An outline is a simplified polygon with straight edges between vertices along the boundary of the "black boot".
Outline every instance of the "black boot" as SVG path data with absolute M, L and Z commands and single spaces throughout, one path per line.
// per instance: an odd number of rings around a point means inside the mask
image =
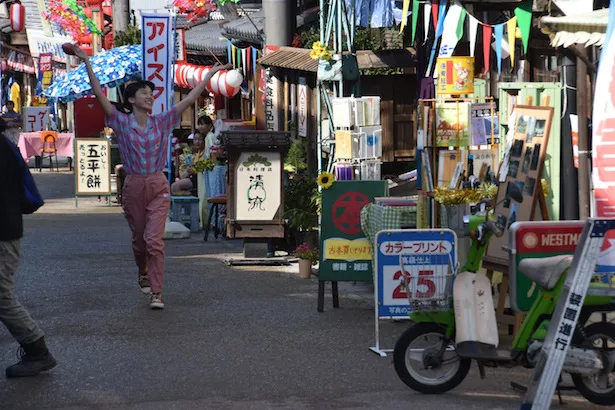
M 24 344 L 20 350 L 20 361 L 6 369 L 6 376 L 10 378 L 19 377 L 26 377 L 38 375 L 40 372 L 50 370 L 56 366 L 56 361 L 48 350 L 43 337 L 38 340 L 30 344 Z

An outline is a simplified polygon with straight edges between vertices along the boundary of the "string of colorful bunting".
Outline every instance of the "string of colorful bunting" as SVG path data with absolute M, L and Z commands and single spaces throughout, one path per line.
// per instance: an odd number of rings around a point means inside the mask
M 431 72 L 436 57 L 451 57 L 458 43 L 466 31 L 466 20 L 468 24 L 468 38 L 470 45 L 470 56 L 475 57 L 476 45 L 479 31 L 477 27 L 482 26 L 484 65 L 485 72 L 489 72 L 492 37 L 495 34 L 495 50 L 497 58 L 498 76 L 501 72 L 503 56 L 503 47 L 510 58 L 512 68 L 515 62 L 514 47 L 516 38 L 521 38 L 524 52 L 527 53 L 532 16 L 532 0 L 526 0 L 514 10 L 514 16 L 507 21 L 499 24 L 488 24 L 481 21 L 472 14 L 471 10 L 464 8 L 458 0 L 431 0 L 427 2 L 418 0 L 412 0 L 412 25 L 411 40 L 413 44 L 417 36 L 417 30 L 421 9 L 424 20 L 424 45 L 427 41 L 430 31 L 429 23 L 431 19 L 434 30 L 435 36 L 429 59 L 428 72 Z M 402 15 L 407 16 L 410 5 L 410 0 L 404 0 Z M 407 19 L 402 19 L 400 31 L 405 29 Z M 504 34 L 505 28 L 507 35 L 506 45 L 504 43 Z

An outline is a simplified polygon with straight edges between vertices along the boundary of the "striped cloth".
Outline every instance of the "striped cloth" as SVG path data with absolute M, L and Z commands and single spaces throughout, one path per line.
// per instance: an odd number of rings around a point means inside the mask
M 114 107 L 111 115 L 105 117 L 108 128 L 112 128 L 117 136 L 123 166 L 127 174 L 134 174 L 147 175 L 162 171 L 166 166 L 168 151 L 169 139 L 172 132 L 180 123 L 181 115 L 175 108 L 157 115 L 150 116 L 143 131 L 132 114 L 128 115 L 121 113 Z

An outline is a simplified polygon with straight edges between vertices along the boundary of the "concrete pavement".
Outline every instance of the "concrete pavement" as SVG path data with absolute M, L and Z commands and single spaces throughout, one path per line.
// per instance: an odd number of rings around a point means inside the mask
M 381 358 L 367 350 L 373 343 L 373 301 L 367 285 L 346 283 L 341 286 L 341 308 L 333 311 L 329 294 L 323 314 L 316 311 L 317 280 L 299 280 L 295 268 L 229 268 L 219 259 L 241 252 L 238 241 L 203 241 L 200 233 L 187 240 L 167 240 L 167 264 L 164 296 L 167 306 L 164 311 L 150 311 L 136 284 L 137 275 L 130 247 L 130 232 L 118 207 L 108 208 L 94 198 L 81 201 L 76 210 L 72 196 L 72 174 L 45 172 L 34 175 L 48 204 L 26 220 L 22 265 L 17 277 L 19 297 L 46 332 L 48 343 L 59 364 L 52 372 L 32 379 L 8 380 L 0 376 L 0 409 L 177 409 L 358 408 L 382 409 L 435 408 L 458 409 L 519 409 L 520 398 L 507 386 L 512 379 L 523 384 L 530 378 L 525 369 L 487 369 L 487 380 L 480 381 L 475 366 L 466 381 L 452 393 L 431 397 L 414 393 L 397 378 L 390 358 Z M 16 345 L 6 330 L 0 326 L 0 367 L 14 363 Z M 383 345 L 391 347 L 407 323 L 384 323 Z M 597 408 L 572 392 L 565 397 L 569 410 Z

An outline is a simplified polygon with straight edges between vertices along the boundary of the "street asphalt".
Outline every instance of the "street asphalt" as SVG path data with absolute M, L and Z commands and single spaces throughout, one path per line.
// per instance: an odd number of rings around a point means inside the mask
M 382 359 L 367 349 L 374 344 L 373 296 L 370 284 L 341 283 L 341 308 L 333 310 L 328 296 L 323 314 L 316 311 L 317 279 L 300 280 L 295 266 L 229 268 L 222 263 L 221 258 L 240 255 L 241 242 L 224 240 L 203 242 L 202 234 L 193 234 L 189 240 L 167 240 L 165 311 L 151 311 L 137 285 L 137 276 L 130 245 L 130 233 L 119 207 L 107 207 L 95 198 L 80 199 L 78 208 L 74 208 L 72 173 L 53 173 L 46 169 L 34 175 L 48 204 L 35 214 L 26 218 L 21 267 L 17 275 L 18 296 L 47 334 L 47 343 L 59 363 L 55 370 L 35 378 L 11 380 L 0 377 L 0 410 L 53 409 L 302 409 L 519 409 L 520 398 L 509 386 L 510 380 L 526 384 L 531 373 L 524 369 L 487 369 L 487 378 L 481 381 L 475 366 L 461 386 L 446 395 L 428 396 L 413 392 L 397 378 L 390 356 Z M 0 365 L 5 367 L 15 362 L 17 345 L 5 329 L 0 326 Z M 405 322 L 382 324 L 383 347 L 392 347 L 397 337 L 409 325 Z M 574 393 L 565 393 L 566 407 L 554 402 L 553 409 L 598 409 Z

